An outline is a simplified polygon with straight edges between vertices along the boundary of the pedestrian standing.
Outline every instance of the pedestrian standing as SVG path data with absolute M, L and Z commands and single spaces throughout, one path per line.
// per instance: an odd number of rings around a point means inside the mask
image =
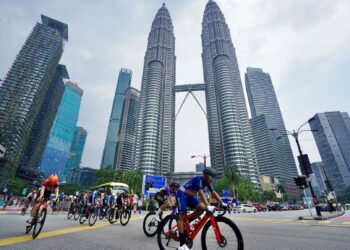
M 141 198 L 139 199 L 138 200 L 138 208 L 139 214 L 141 214 L 142 204 L 142 198 Z

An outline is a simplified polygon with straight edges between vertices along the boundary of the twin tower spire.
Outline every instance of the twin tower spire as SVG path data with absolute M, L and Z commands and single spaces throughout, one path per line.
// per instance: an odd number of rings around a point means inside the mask
M 202 56 L 206 97 L 211 164 L 222 174 L 224 167 L 237 167 L 243 175 L 255 182 L 257 181 L 257 172 L 254 148 L 237 60 L 230 33 L 223 14 L 215 1 L 208 1 L 205 8 L 202 25 Z M 141 102 L 137 144 L 135 162 L 145 174 L 165 175 L 174 172 L 175 136 L 175 90 L 174 92 L 176 69 L 175 40 L 172 21 L 168 10 L 164 3 L 158 11 L 153 21 L 149 35 L 147 48 L 145 56 L 141 90 Z

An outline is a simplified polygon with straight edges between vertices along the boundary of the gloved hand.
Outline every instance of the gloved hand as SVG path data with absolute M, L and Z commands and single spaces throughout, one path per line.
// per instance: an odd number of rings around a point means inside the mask
M 206 209 L 212 212 L 214 212 L 215 206 L 208 205 L 206 208 L 208 208 Z
M 229 205 L 227 203 L 223 202 L 221 202 L 221 206 L 223 207 L 227 207 Z

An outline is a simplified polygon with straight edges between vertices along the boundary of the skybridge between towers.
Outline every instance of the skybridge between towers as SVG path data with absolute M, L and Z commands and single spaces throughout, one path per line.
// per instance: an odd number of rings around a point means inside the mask
M 207 120 L 208 118 L 208 117 L 204 109 L 196 97 L 193 92 L 196 91 L 206 91 L 206 84 L 202 83 L 198 83 L 194 84 L 189 84 L 175 85 L 174 88 L 174 92 L 187 92 L 187 93 L 180 106 L 179 109 L 176 114 L 175 119 L 175 121 L 177 117 L 185 102 L 190 94 L 191 94 L 203 112 Z

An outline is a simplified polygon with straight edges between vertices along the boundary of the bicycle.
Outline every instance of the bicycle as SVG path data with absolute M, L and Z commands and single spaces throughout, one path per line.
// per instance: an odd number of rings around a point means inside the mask
M 225 207 L 222 207 L 220 208 L 216 208 L 214 213 L 208 210 L 194 212 L 186 215 L 185 218 L 184 225 L 186 237 L 186 245 L 191 249 L 193 245 L 193 241 L 199 232 L 202 230 L 201 237 L 201 245 L 203 250 L 219 248 L 223 248 L 243 250 L 244 248 L 244 244 L 242 235 L 239 229 L 233 221 L 223 216 L 229 208 Z M 158 227 L 157 236 L 158 245 L 161 250 L 177 248 L 180 240 L 176 220 L 177 222 L 177 215 L 170 214 L 163 219 Z M 227 244 L 233 240 L 233 246 Z
M 32 238 L 35 239 L 39 235 L 42 229 L 46 219 L 47 213 L 47 202 L 41 199 L 39 207 L 30 225 L 28 226 L 26 226 L 26 234 L 28 234 L 31 230 L 33 227 Z
M 88 205 L 88 206 L 85 210 L 83 207 L 83 210 L 81 214 L 80 213 L 79 223 L 82 224 L 87 220 L 88 220 L 89 225 L 92 226 L 96 223 L 98 215 L 98 211 L 96 205 Z M 87 212 L 85 215 L 84 212 Z
M 143 221 L 143 230 L 146 235 L 146 236 L 151 237 L 155 236 L 157 233 L 157 229 L 160 223 L 160 221 L 158 221 L 155 215 L 156 215 L 156 212 L 152 211 L 150 211 L 145 217 Z M 177 211 L 177 207 L 175 206 L 172 210 L 171 215 L 176 215 Z M 164 219 L 163 218 L 163 210 L 159 215 L 160 220 Z
M 77 204 L 73 202 L 70 206 L 67 213 L 67 219 L 71 219 L 73 217 L 75 220 L 75 214 L 79 213 L 78 212 L 78 204 Z
M 129 222 L 131 215 L 131 208 L 126 204 L 125 204 L 120 207 L 119 209 L 117 205 L 113 205 L 110 210 L 109 216 L 108 217 L 108 221 L 112 224 L 114 224 L 119 218 L 120 220 L 121 225 L 125 226 Z M 115 209 L 117 209 L 116 213 L 115 210 Z
M 27 201 L 24 201 L 21 205 L 21 215 L 25 216 L 23 215 L 25 215 L 27 210 L 29 206 L 29 201 L 25 200 Z

